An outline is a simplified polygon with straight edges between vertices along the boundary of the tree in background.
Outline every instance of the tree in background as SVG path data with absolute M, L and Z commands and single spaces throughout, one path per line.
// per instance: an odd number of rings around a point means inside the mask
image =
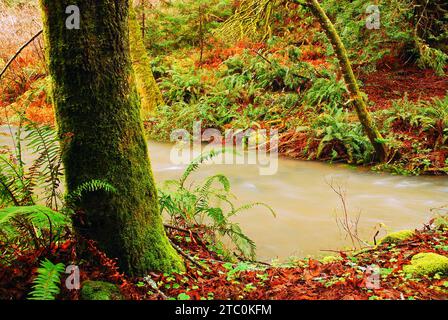
M 130 48 L 131 58 L 134 71 L 137 89 L 141 100 L 143 120 L 146 120 L 152 116 L 156 107 L 164 103 L 163 97 L 153 75 L 149 57 L 143 42 L 142 30 L 138 22 L 136 13 L 131 5 L 130 10 L 129 26 Z
M 336 53 L 347 88 L 356 110 L 358 118 L 364 130 L 376 152 L 377 158 L 382 162 L 386 160 L 388 152 L 386 145 L 383 143 L 383 139 L 369 113 L 365 102 L 360 90 L 345 48 L 333 24 L 324 11 L 317 0 L 294 0 L 295 3 L 306 6 L 310 8 L 315 18 L 319 21 Z M 239 39 L 244 35 L 249 37 L 257 33 L 261 34 L 262 39 L 266 38 L 271 32 L 269 20 L 272 15 L 275 0 L 242 0 L 240 6 L 233 17 L 232 17 L 221 27 L 220 34 L 227 39 Z
M 80 29 L 68 30 L 65 23 L 66 9 L 71 3 L 67 0 L 40 0 L 44 21 L 44 31 L 49 67 L 53 85 L 53 97 L 60 138 L 64 145 L 63 159 L 68 194 L 85 183 L 97 179 L 113 185 L 117 192 L 98 191 L 87 194 L 78 201 L 74 228 L 81 235 L 98 242 L 99 247 L 111 257 L 118 258 L 119 265 L 130 275 L 143 275 L 150 270 L 163 271 L 182 270 L 183 266 L 180 258 L 170 244 L 163 227 L 142 124 L 139 100 L 134 81 L 129 45 L 129 0 L 77 0 L 81 15 Z
M 387 160 L 388 151 L 386 146 L 383 142 L 383 138 L 378 130 L 369 113 L 365 102 L 360 90 L 344 45 L 341 40 L 333 24 L 324 11 L 317 0 L 307 0 L 306 4 L 310 7 L 313 14 L 317 19 L 324 30 L 334 49 L 339 62 L 342 74 L 348 90 L 350 94 L 350 98 L 353 102 L 359 120 L 364 130 L 375 150 L 379 160 L 383 162 Z

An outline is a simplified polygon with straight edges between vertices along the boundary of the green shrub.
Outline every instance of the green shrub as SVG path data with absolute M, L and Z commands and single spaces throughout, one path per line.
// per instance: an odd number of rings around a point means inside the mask
M 357 122 L 349 122 L 347 118 L 347 113 L 339 109 L 331 114 L 325 113 L 316 118 L 312 126 L 314 133 L 310 138 L 311 142 L 316 139 L 320 142 L 316 152 L 313 156 L 318 159 L 324 157 L 329 158 L 333 161 L 343 159 L 349 163 L 366 164 L 371 163 L 373 159 L 373 147 L 364 133 L 361 125 Z

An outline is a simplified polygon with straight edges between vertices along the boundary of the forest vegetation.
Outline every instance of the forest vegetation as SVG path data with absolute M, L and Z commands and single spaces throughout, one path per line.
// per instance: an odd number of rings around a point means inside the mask
M 431 179 L 446 189 L 448 161 L 448 3 L 444 0 L 380 0 L 371 2 L 359 0 L 200 0 L 76 1 L 81 13 L 80 29 L 67 30 L 66 0 L 0 0 L 0 116 L 2 134 L 0 160 L 0 299 L 71 300 L 147 300 L 282 299 L 307 300 L 326 299 L 403 300 L 448 299 L 448 214 L 446 205 L 421 214 L 421 227 L 385 233 L 381 223 L 373 237 L 366 239 L 358 234 L 358 217 L 353 218 L 347 210 L 345 193 L 338 186 L 330 185 L 343 205 L 343 216 L 335 221 L 351 245 L 331 251 L 331 255 L 291 257 L 285 260 L 257 258 L 257 246 L 237 218 L 249 209 L 274 218 L 280 214 L 260 193 L 257 201 L 240 204 L 232 192 L 233 180 L 218 171 L 201 181 L 194 176 L 226 150 L 205 152 L 185 166 L 178 178 L 161 181 L 154 179 L 151 142 L 170 143 L 174 129 L 192 130 L 194 124 L 223 133 L 230 129 L 278 130 L 278 151 L 281 158 L 297 161 L 318 161 L 327 166 L 341 166 L 367 174 Z M 382 286 L 372 288 L 370 266 L 375 266 Z M 76 271 L 82 283 L 76 285 Z M 390 215 L 401 209 L 393 206 Z

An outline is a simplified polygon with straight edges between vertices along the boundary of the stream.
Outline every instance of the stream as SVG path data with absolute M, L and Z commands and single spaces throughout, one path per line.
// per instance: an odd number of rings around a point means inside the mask
M 200 181 L 211 175 L 222 173 L 230 179 L 232 193 L 237 197 L 236 204 L 241 205 L 252 202 L 264 202 L 276 210 L 276 218 L 264 207 L 256 207 L 235 216 L 234 220 L 240 223 L 245 233 L 254 240 L 257 245 L 258 258 L 264 260 L 279 259 L 283 261 L 291 256 L 302 257 L 309 255 L 317 256 L 326 253 L 322 250 L 337 250 L 352 244 L 336 222 L 336 215 L 340 217 L 343 212 L 340 198 L 330 187 L 329 182 L 345 190 L 348 210 L 353 220 L 360 213 L 358 227 L 359 234 L 362 239 L 372 241 L 376 231 L 375 227 L 382 223 L 386 226 L 378 236 L 384 236 L 385 232 L 422 227 L 432 216 L 430 209 L 448 204 L 448 179 L 444 177 L 423 176 L 417 177 L 395 176 L 384 173 L 376 173 L 370 170 L 353 168 L 347 166 L 279 158 L 277 174 L 266 176 L 260 175 L 257 165 L 204 165 L 192 175 L 193 181 Z M 173 145 L 153 142 L 149 142 L 150 154 L 155 178 L 159 183 L 165 180 L 179 178 L 186 165 L 173 165 L 169 156 Z
M 328 250 L 336 250 L 351 245 L 350 240 L 336 222 L 336 217 L 343 214 L 340 197 L 330 188 L 329 181 L 335 186 L 341 186 L 346 192 L 348 211 L 354 219 L 359 212 L 358 232 L 362 239 L 372 241 L 377 227 L 381 223 L 385 225 L 379 237 L 384 236 L 385 230 L 392 231 L 422 227 L 432 216 L 430 209 L 448 205 L 448 179 L 444 177 L 421 176 L 417 177 L 394 176 L 386 173 L 376 173 L 369 170 L 316 162 L 292 160 L 281 158 L 278 161 L 278 170 L 276 174 L 263 176 L 256 165 L 240 164 L 228 165 L 204 164 L 191 177 L 190 181 L 200 182 L 207 177 L 220 173 L 226 175 L 231 183 L 231 191 L 236 196 L 235 205 L 241 205 L 253 202 L 264 202 L 273 208 L 278 216 L 274 217 L 265 207 L 256 207 L 241 213 L 232 219 L 240 224 L 243 230 L 257 245 L 258 259 L 263 260 L 279 259 L 283 261 L 291 256 L 302 257 L 310 255 L 316 256 L 323 255 Z M 174 145 L 149 141 L 149 148 L 152 167 L 156 181 L 159 185 L 165 180 L 179 178 L 187 165 L 174 165 L 169 156 Z M 3 126 L 1 130 L 0 145 L 11 145 L 11 139 L 7 136 L 8 130 Z M 32 157 L 25 149 L 25 162 L 29 163 Z

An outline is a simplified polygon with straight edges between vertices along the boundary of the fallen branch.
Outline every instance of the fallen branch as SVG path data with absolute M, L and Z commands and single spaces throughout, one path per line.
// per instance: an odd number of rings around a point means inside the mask
M 197 245 L 199 240 L 200 245 L 204 246 L 206 249 L 207 245 L 202 239 L 198 231 L 196 231 L 189 229 L 182 228 L 167 224 L 164 224 L 165 228 L 166 228 L 189 234 L 190 237 Z
M 148 276 L 144 278 L 145 282 L 155 291 L 165 300 L 168 300 L 169 298 L 166 294 L 159 289 L 156 283 L 152 280 L 150 276 Z
M 168 224 L 164 224 L 165 228 L 166 228 L 170 229 L 175 230 L 186 233 L 196 233 L 196 231 L 194 231 L 187 229 L 171 225 Z
M 0 80 L 3 75 L 4 75 L 6 71 L 12 63 L 25 48 L 31 43 L 39 36 L 42 34 L 43 30 L 40 30 L 29 40 L 18 49 L 18 50 L 10 59 L 0 73 Z
M 208 270 L 209 269 L 205 267 L 197 262 L 195 259 L 184 252 L 183 249 L 178 246 L 172 241 L 169 238 L 169 240 L 171 244 L 176 250 L 176 251 L 186 259 L 188 260 L 195 265 L 201 269 L 206 270 Z

